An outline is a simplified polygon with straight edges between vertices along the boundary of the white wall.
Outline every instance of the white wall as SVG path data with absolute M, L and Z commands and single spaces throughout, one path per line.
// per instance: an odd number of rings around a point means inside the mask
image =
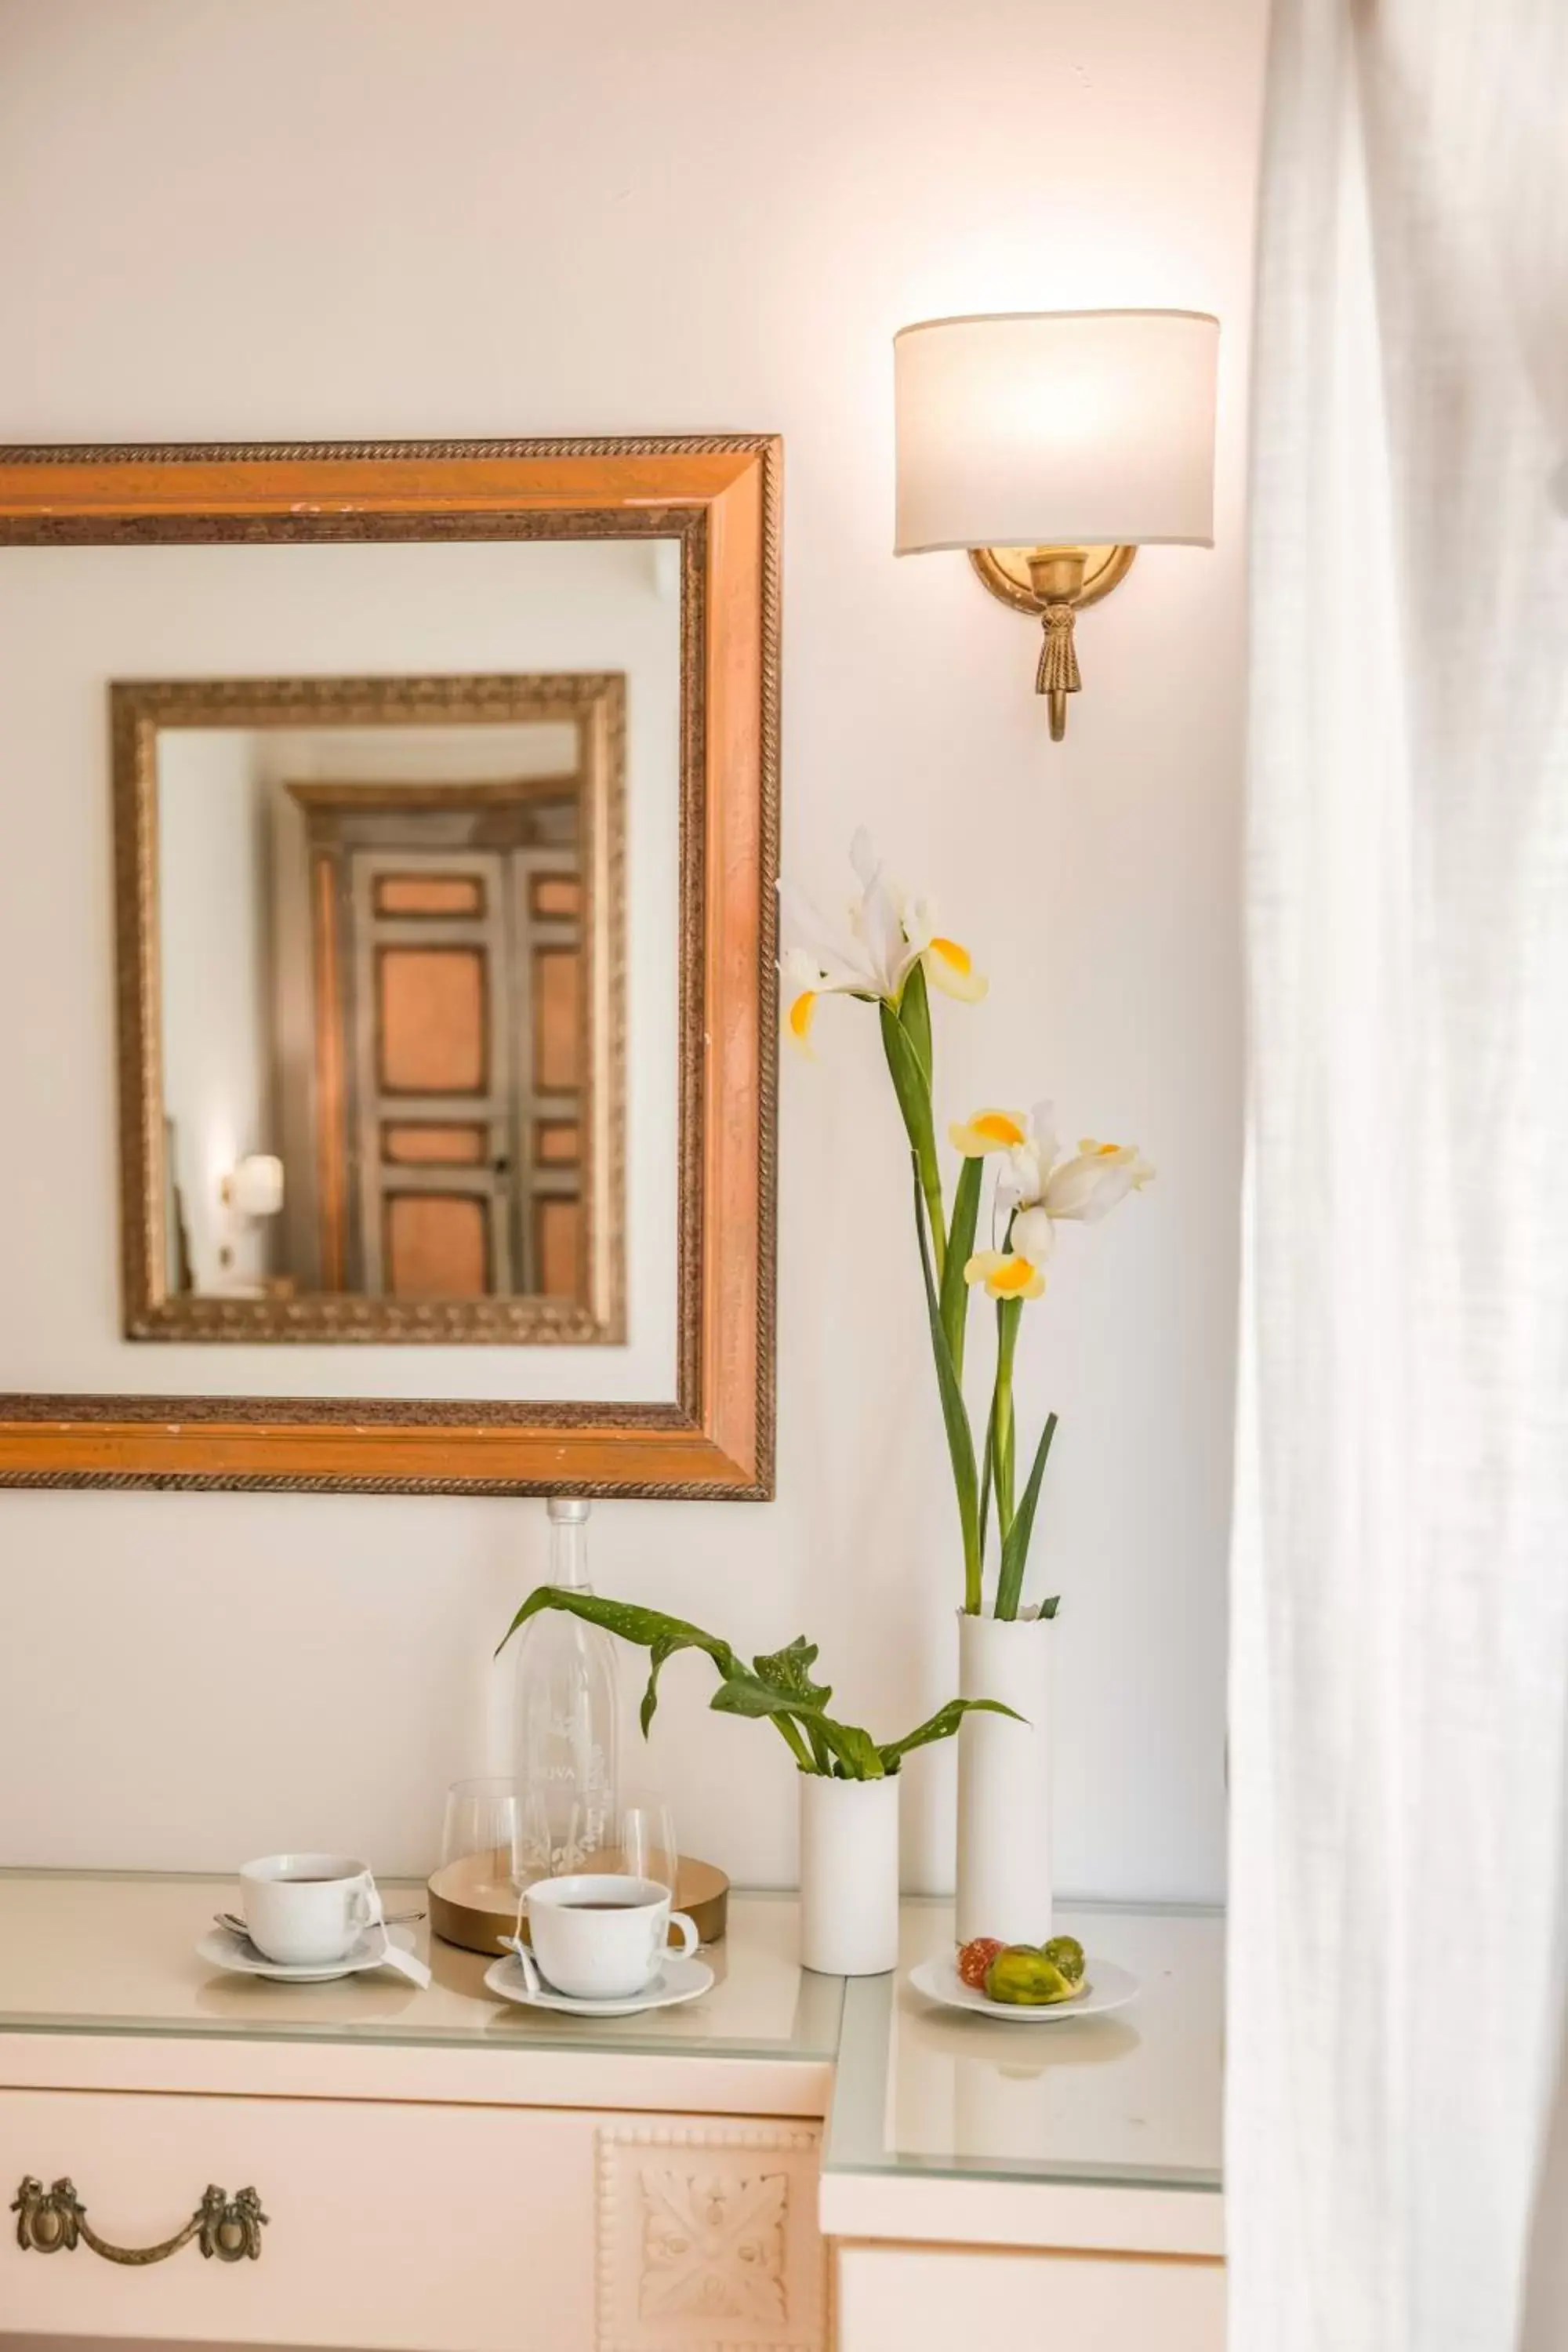
M 1069 1129 L 1136 1136 L 1162 1169 L 1152 1193 L 1069 1244 L 1021 1373 L 1024 1412 L 1062 1412 L 1040 1546 L 1061 1589 L 1060 1867 L 1076 1888 L 1212 1895 L 1222 1871 L 1223 1612 L 1239 1118 L 1237 942 L 1243 372 L 1263 0 L 274 0 L 263 8 L 212 0 L 0 4 L 0 241 L 9 258 L 0 435 L 16 440 L 408 436 L 776 428 L 786 436 L 786 865 L 826 895 L 862 818 L 990 966 L 992 1003 L 942 1018 L 940 1048 L 951 1106 L 1056 1093 Z M 489 1649 L 543 1558 L 540 1507 L 496 1503 L 65 1493 L 1 1496 L 0 1856 L 41 1862 L 216 1863 L 289 1838 L 359 1847 L 385 1867 L 427 1859 L 446 1777 L 482 1764 L 501 1699 Z M 827 1007 L 817 1066 L 786 1068 L 782 1096 L 779 1496 L 774 1507 L 606 1506 L 595 1524 L 600 1583 L 710 1620 L 750 1647 L 807 1631 L 823 1643 L 846 1710 L 890 1731 L 951 1688 L 958 1553 L 910 1250 L 901 1155 L 868 1021 Z M 1216 551 L 1152 551 L 1081 633 L 1088 687 L 1059 751 L 1046 744 L 1027 629 L 981 594 L 960 558 L 890 559 L 889 333 L 904 320 L 947 311 L 1120 301 L 1212 308 L 1226 323 Z M 794 1791 L 765 1730 L 701 1714 L 702 1672 L 688 1659 L 670 1671 L 647 1773 L 671 1791 L 688 1843 L 759 1882 L 792 1874 Z M 91 969 L 55 963 L 42 877 L 0 859 L 0 987 L 27 993 L 16 1054 L 56 1062 L 68 1005 L 91 1004 L 97 1054 L 60 1083 L 110 1086 L 108 920 Z M 910 1767 L 907 1866 L 928 1884 L 945 1873 L 951 1756 Z M 0 742 L 0 812 L 16 839 L 49 780 L 7 769 Z M 39 1229 L 28 1245 L 66 1255 L 77 1235 Z
M 166 729 L 158 747 L 158 840 L 163 1104 L 175 1133 L 174 1154 L 195 1288 L 202 1292 L 256 1278 L 266 1270 L 267 1227 L 222 1205 L 219 1188 L 246 1154 L 279 1150 L 273 1129 L 267 844 L 264 807 L 246 737 L 235 730 L 208 736 Z M 120 1328 L 118 1299 L 108 1319 Z M 101 793 L 92 795 L 101 827 Z

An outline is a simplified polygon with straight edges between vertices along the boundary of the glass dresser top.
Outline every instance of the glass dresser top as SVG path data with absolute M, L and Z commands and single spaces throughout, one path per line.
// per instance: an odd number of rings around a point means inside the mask
M 907 1970 L 921 1959 L 952 1950 L 952 1910 L 947 1903 L 905 1900 L 899 1975 L 849 1980 L 825 2168 L 829 2171 L 1033 2179 L 1217 2192 L 1221 2184 L 1224 1914 L 1184 1906 L 1058 1904 L 1055 1930 L 1079 1937 L 1092 1962 L 1097 1954 L 1133 1971 L 1141 1990 L 1128 2008 L 1100 2016 L 1010 2022 L 937 2007 L 910 1987 Z
M 582 2021 L 503 2003 L 483 1987 L 487 1959 L 430 1937 L 427 1922 L 419 1925 L 416 1948 L 435 1971 L 427 1990 L 380 1969 L 318 1984 L 284 1984 L 222 1973 L 199 1958 L 195 1948 L 217 1910 L 237 1907 L 237 1882 L 218 1875 L 0 1871 L 0 2032 L 255 2038 L 478 2048 L 528 2046 L 829 2062 L 837 2049 L 843 1983 L 800 1969 L 796 1904 L 789 1895 L 731 1895 L 728 1936 L 702 1954 L 716 1972 L 713 1990 L 694 2004 L 619 2020 Z M 382 1880 L 389 1912 L 424 1906 L 422 1884 Z
M 1130 1969 L 1141 1982 L 1137 2000 L 1117 2012 L 1029 2024 L 941 2009 L 912 1990 L 907 1971 L 921 1959 L 952 1951 L 952 1906 L 931 1898 L 905 1899 L 899 1973 L 843 1982 L 799 1968 L 797 1904 L 789 1895 L 731 1895 L 728 1937 L 704 1954 L 717 1972 L 714 1988 L 695 2004 L 625 2020 L 589 2021 L 529 2011 L 496 2000 L 482 1985 L 487 1960 L 417 1934 L 436 1973 L 427 1991 L 379 1970 L 318 1985 L 284 1985 L 218 1973 L 195 1952 L 216 1910 L 235 1906 L 236 1883 L 221 1876 L 0 1870 L 0 2033 L 176 2037 L 479 2050 L 536 2050 L 811 2063 L 835 2067 L 824 2171 L 889 2177 L 1027 2180 L 1205 2193 L 1221 2189 L 1224 1916 L 1220 1911 L 1173 1906 L 1058 1904 L 1056 1925 L 1097 1954 Z M 389 1909 L 413 1908 L 425 1895 L 418 1882 L 383 1881 Z

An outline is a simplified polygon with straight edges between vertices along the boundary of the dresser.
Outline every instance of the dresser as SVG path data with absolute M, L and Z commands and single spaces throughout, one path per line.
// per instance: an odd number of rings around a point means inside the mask
M 898 1975 L 848 1981 L 824 2144 L 819 2221 L 831 2247 L 839 2352 L 1222 2352 L 1224 2335 L 1223 2208 L 1220 2174 L 1223 2039 L 1223 1917 L 1215 1912 L 1162 1906 L 1058 1906 L 1055 1925 L 1097 1952 L 1133 1970 L 1142 1987 L 1133 2005 L 1105 2016 L 1014 2024 L 935 2008 L 907 1983 L 908 1967 L 952 1944 L 951 1906 L 906 1902 Z
M 712 1991 L 691 2007 L 590 2025 L 499 2004 L 483 1990 L 484 1961 L 436 1942 L 427 1991 L 381 1973 L 307 1988 L 214 1975 L 193 1948 L 231 1882 L 179 1876 L 0 1873 L 0 2191 L 12 2209 L 0 2247 L 0 2336 L 360 2347 L 398 2352 L 933 2352 L 984 2334 L 1013 2347 L 1070 2342 L 1074 2352 L 1219 2352 L 1224 2327 L 1219 2158 L 1220 1919 L 1213 1914 L 1133 1907 L 1065 1913 L 1059 1924 L 1135 1970 L 1144 1986 L 1139 2004 L 1119 2014 L 1026 2028 L 932 2010 L 898 1976 L 840 1982 L 799 1969 L 795 1903 L 785 1895 L 736 1895 Z M 948 1906 L 911 1901 L 902 1920 L 910 1961 L 951 1938 Z

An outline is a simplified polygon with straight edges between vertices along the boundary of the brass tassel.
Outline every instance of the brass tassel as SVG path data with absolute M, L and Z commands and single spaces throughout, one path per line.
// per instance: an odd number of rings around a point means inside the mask
M 1044 635 L 1035 688 L 1039 693 L 1078 691 L 1082 687 L 1074 638 L 1075 607 L 1068 603 L 1052 603 L 1046 607 L 1043 625 Z
M 1049 728 L 1052 740 L 1061 740 L 1065 733 L 1067 693 L 1080 690 L 1081 679 L 1076 651 L 1074 632 L 1075 608 L 1069 602 L 1051 602 L 1046 606 L 1043 620 L 1044 636 L 1037 676 L 1036 691 L 1049 696 Z

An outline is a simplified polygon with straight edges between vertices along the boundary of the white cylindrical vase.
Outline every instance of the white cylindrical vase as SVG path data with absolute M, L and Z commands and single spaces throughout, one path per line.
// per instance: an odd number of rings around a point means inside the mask
M 802 1962 L 808 1970 L 847 1976 L 879 1974 L 895 1969 L 898 1958 L 899 1911 L 899 1782 L 896 1775 L 868 1780 L 842 1780 L 822 1775 L 800 1774 Z
M 1054 1622 L 1033 1614 L 1008 1620 L 959 1613 L 960 1693 L 964 1698 L 999 1701 L 1023 1720 L 988 1712 L 966 1714 L 959 1732 L 955 1931 L 961 1944 L 978 1937 L 995 1937 L 1005 1943 L 1043 1943 L 1052 1933 L 1052 1785 L 1050 1747 L 1050 1659 Z

